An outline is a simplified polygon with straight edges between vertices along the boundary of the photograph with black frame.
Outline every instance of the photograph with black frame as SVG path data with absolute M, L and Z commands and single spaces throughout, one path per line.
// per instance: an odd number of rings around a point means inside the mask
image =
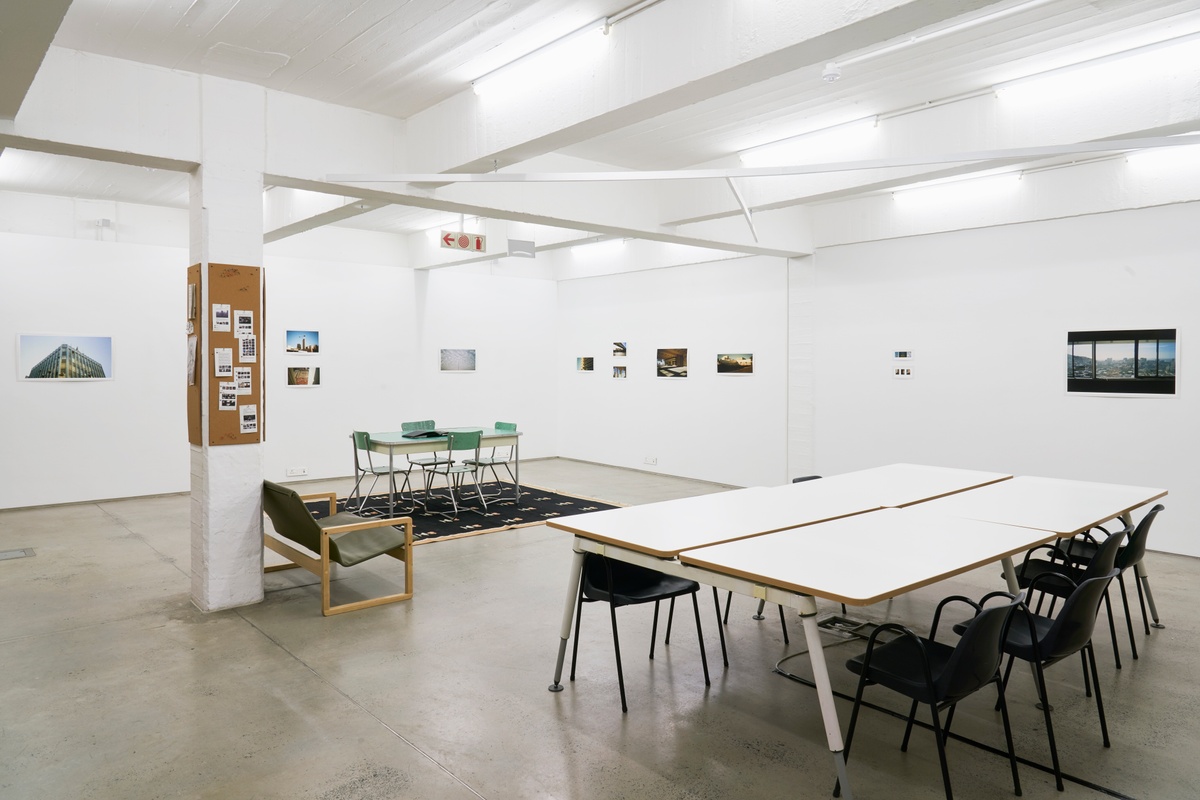
M 1072 393 L 1094 393 L 1160 395 L 1174 395 L 1176 380 L 1176 329 L 1144 329 L 1140 330 L 1074 331 L 1067 333 L 1067 392 Z

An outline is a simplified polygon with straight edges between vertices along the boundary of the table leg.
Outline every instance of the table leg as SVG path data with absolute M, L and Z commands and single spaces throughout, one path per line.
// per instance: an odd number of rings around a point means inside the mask
M 582 551 L 575 551 L 569 579 L 560 630 L 560 640 L 553 683 L 548 687 L 550 692 L 560 692 L 564 689 L 560 681 L 563 669 L 566 649 L 571 633 L 574 617 L 575 605 L 578 595 L 585 555 Z
M 1151 627 L 1162 629 L 1166 627 L 1160 620 L 1150 586 L 1148 572 L 1145 567 L 1144 562 L 1138 562 L 1135 566 L 1135 578 L 1139 583 L 1144 592 L 1145 599 L 1150 611 L 1151 618 L 1153 621 Z
M 519 444 L 519 437 L 517 437 L 514 443 L 513 456 L 514 454 L 514 470 L 515 492 L 515 499 L 519 504 L 521 495 L 520 484 L 520 467 Z
M 388 464 L 390 481 L 389 488 L 389 509 L 388 518 L 394 518 L 395 493 L 394 464 L 394 447 L 388 447 Z
M 1002 565 L 1003 575 L 1006 581 L 1009 592 L 1015 595 L 1020 592 L 1020 588 L 1011 556 L 1006 556 L 1002 561 Z
M 813 673 L 813 681 L 815 685 L 829 748 L 833 756 L 843 796 L 850 800 L 854 800 L 848 779 L 844 754 L 844 746 L 834 702 L 833 694 L 816 618 L 817 610 L 814 597 L 805 597 L 800 608 L 801 617 Z

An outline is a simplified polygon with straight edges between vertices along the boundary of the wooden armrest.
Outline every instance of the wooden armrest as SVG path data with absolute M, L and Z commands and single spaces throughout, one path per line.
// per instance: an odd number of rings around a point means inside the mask
M 336 493 L 332 492 L 322 492 L 303 495 L 299 495 L 300 499 L 305 502 L 323 499 L 327 499 L 329 503 L 329 515 L 331 516 L 336 513 Z
M 389 526 L 403 525 L 411 532 L 412 522 L 411 517 L 401 517 L 399 518 L 365 519 L 360 522 L 324 527 L 321 535 L 341 534 L 347 532 Z

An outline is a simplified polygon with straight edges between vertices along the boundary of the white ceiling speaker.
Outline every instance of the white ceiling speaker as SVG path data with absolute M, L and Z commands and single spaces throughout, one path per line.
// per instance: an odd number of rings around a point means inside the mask
M 833 82 L 839 80 L 842 76 L 841 68 L 834 62 L 828 62 L 825 66 L 822 75 L 822 79 L 826 82 Z

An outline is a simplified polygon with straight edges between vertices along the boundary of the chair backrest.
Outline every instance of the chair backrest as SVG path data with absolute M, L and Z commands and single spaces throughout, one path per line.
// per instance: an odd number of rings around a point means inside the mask
M 1128 543 L 1121 549 L 1115 561 L 1115 566 L 1122 571 L 1140 562 L 1144 557 L 1146 549 L 1146 542 L 1150 528 L 1157 514 L 1165 509 L 1161 503 L 1156 505 L 1142 518 L 1129 538 Z
M 960 699 L 979 689 L 995 678 L 1003 655 L 1003 645 L 1014 611 L 1021 601 L 1014 597 L 1009 603 L 986 607 L 969 622 L 947 663 L 935 687 L 939 701 Z
M 1038 650 L 1041 660 L 1048 664 L 1074 654 L 1086 646 L 1091 639 L 1101 601 L 1111 580 L 1120 572 L 1112 568 L 1106 575 L 1090 578 L 1081 582 L 1071 595 L 1067 597 L 1058 615 L 1038 643 Z
M 320 527 L 296 491 L 264 479 L 263 486 L 263 509 L 270 519 L 276 532 L 289 539 L 316 553 L 320 553 Z
M 495 462 L 512 460 L 512 453 L 513 449 L 512 445 L 492 446 L 492 457 Z M 497 432 L 517 432 L 517 424 L 498 421 L 493 426 Z
M 435 420 L 421 420 L 419 421 L 401 422 L 401 428 L 402 432 L 407 432 L 421 430 L 435 430 Z
M 1081 581 L 1096 577 L 1101 577 L 1107 574 L 1113 569 L 1120 550 L 1125 539 L 1124 531 L 1116 531 L 1101 543 L 1082 576 Z
M 362 471 L 359 453 L 361 451 L 365 452 L 368 465 L 368 468 L 373 468 L 369 446 L 369 433 L 364 431 L 353 431 L 352 436 L 354 448 L 354 464 L 356 473 Z
M 448 447 L 449 451 L 475 450 L 477 455 L 480 447 L 481 437 L 481 431 L 447 431 Z

